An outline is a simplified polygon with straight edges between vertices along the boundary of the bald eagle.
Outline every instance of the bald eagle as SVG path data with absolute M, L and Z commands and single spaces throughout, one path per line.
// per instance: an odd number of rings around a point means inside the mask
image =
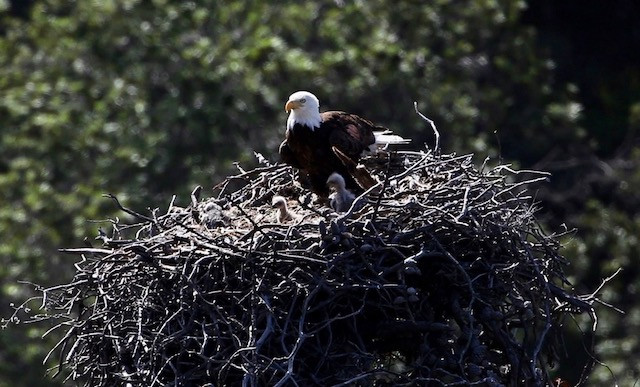
M 358 190 L 358 185 L 351 176 L 345 166 L 335 154 L 331 147 L 336 148 L 355 162 L 366 152 L 374 152 L 389 144 L 403 144 L 409 141 L 399 136 L 391 134 L 389 130 L 359 116 L 339 111 L 329 111 L 320 113 L 318 97 L 307 91 L 297 91 L 290 96 L 285 106 L 285 111 L 290 112 L 287 122 L 285 139 L 281 144 L 279 150 L 281 161 L 303 171 L 307 176 L 312 190 L 321 197 L 327 197 L 329 193 L 326 183 L 330 175 L 335 172 L 343 176 L 346 182 L 346 187 Z

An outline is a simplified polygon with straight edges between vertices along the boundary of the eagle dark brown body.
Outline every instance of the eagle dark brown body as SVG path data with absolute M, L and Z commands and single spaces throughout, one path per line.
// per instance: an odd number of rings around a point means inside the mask
M 326 182 L 331 173 L 337 172 L 345 178 L 347 188 L 358 191 L 359 187 L 350 175 L 344 165 L 332 150 L 334 146 L 354 161 L 358 161 L 362 153 L 375 143 L 374 129 L 384 130 L 384 128 L 376 126 L 371 122 L 356 115 L 337 111 L 320 113 L 322 120 L 319 127 L 314 128 L 298 123 L 286 131 L 286 137 L 279 149 L 281 160 L 286 163 L 303 171 L 308 177 L 311 188 L 318 196 L 327 197 L 329 192 Z
M 320 113 L 318 97 L 307 91 L 297 91 L 289 96 L 284 109 L 288 113 L 286 137 L 279 150 L 282 161 L 299 169 L 303 178 L 307 177 L 312 190 L 321 197 L 327 198 L 329 192 L 327 179 L 333 173 L 338 173 L 344 178 L 347 188 L 356 193 L 363 187 L 372 186 L 368 183 L 374 179 L 367 173 L 368 179 L 362 179 L 362 171 L 357 164 L 363 152 L 367 150 L 375 151 L 392 144 L 405 144 L 410 141 L 393 134 L 385 128 L 377 126 L 365 119 L 356 115 L 338 111 Z M 353 178 L 358 178 L 359 186 Z M 354 174 L 349 172 L 359 172 Z

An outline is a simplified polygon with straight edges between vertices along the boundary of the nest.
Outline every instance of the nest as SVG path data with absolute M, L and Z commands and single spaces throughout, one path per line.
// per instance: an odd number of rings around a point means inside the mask
M 72 282 L 43 290 L 44 319 L 55 319 L 65 336 L 51 353 L 60 355 L 60 367 L 69 371 L 69 377 L 91 386 L 130 385 L 134 386 L 247 385 L 267 386 L 390 385 L 552 385 L 550 370 L 557 358 L 562 321 L 571 315 L 584 314 L 595 318 L 592 295 L 574 295 L 562 271 L 567 262 L 560 254 L 557 235 L 546 235 L 535 221 L 533 201 L 525 187 L 547 177 L 536 171 L 514 171 L 508 166 L 475 168 L 471 156 L 442 155 L 428 150 L 423 152 L 400 152 L 367 158 L 364 163 L 380 183 L 358 197 L 347 213 L 338 214 L 316 201 L 301 187 L 292 168 L 263 161 L 261 167 L 229 177 L 215 188 L 216 196 L 200 201 L 195 193 L 187 209 L 170 204 L 168 211 L 136 212 L 112 200 L 135 219 L 124 225 L 114 219 L 112 232 L 101 234 L 104 246 L 63 250 L 81 257 Z M 270 201 L 275 194 L 285 197 L 296 219 L 280 224 Z

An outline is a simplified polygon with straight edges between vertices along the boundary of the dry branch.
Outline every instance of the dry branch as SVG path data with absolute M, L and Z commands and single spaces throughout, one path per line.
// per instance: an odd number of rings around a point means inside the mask
M 235 175 L 217 185 L 217 197 L 201 200 L 196 189 L 188 209 L 171 205 L 165 215 L 144 215 L 128 209 L 110 195 L 118 207 L 143 222 L 125 226 L 115 223 L 111 236 L 102 235 L 104 246 L 62 250 L 81 258 L 71 283 L 42 290 L 45 319 L 57 321 L 65 336 L 55 350 L 70 377 L 92 386 L 130 385 L 134 386 L 243 385 L 251 386 L 318 385 L 550 385 L 549 366 L 557 359 L 561 322 L 568 314 L 586 314 L 594 318 L 595 293 L 584 296 L 573 293 L 563 272 L 566 261 L 560 254 L 557 238 L 543 234 L 534 217 L 534 204 L 525 187 L 545 175 L 532 170 L 528 181 L 505 165 L 481 173 L 473 166 L 471 156 L 444 155 L 428 151 L 387 154 L 362 161 L 378 182 L 355 201 L 349 212 L 340 216 L 307 200 L 290 167 L 270 165 Z M 270 197 L 277 194 L 289 199 L 290 209 L 300 217 L 293 223 L 277 224 Z

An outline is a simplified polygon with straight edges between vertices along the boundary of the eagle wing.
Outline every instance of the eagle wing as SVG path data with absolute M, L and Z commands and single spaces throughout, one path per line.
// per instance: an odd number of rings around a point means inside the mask
M 354 114 L 350 114 L 342 112 L 326 112 L 322 114 L 323 124 L 332 130 L 329 131 L 329 144 L 337 148 L 350 158 L 355 161 L 359 159 L 363 151 L 367 150 L 369 146 L 375 143 L 375 137 L 372 130 L 377 126 L 367 120 Z
M 300 168 L 301 166 L 295 154 L 290 147 L 286 139 L 281 143 L 279 149 L 280 161 L 284 163 L 292 166 L 296 168 Z
M 326 198 L 329 192 L 326 183 L 328 176 L 335 171 L 341 174 L 345 177 L 347 188 L 358 189 L 358 185 L 351 176 L 345 165 L 334 152 L 333 146 L 357 164 L 363 151 L 368 149 L 376 141 L 373 130 L 376 126 L 369 121 L 356 115 L 334 111 L 321 113 L 322 121 L 320 127 L 313 130 L 298 125 L 286 132 L 286 138 L 280 146 L 279 151 L 281 161 L 303 171 L 314 192 L 321 196 Z

